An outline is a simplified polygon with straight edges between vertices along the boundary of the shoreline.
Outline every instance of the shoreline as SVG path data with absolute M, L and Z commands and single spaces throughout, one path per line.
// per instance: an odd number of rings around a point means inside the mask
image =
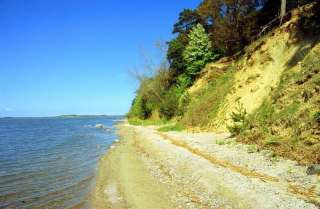
M 267 152 L 256 152 L 247 145 L 239 144 L 222 134 L 204 133 L 195 134 L 182 132 L 159 132 L 153 127 L 132 126 L 125 123 L 117 125 L 119 140 L 115 142 L 100 160 L 94 197 L 92 203 L 93 208 L 101 209 L 118 208 L 116 209 L 128 208 L 147 209 L 154 208 L 158 209 L 185 208 L 318 208 L 320 204 L 320 176 L 309 176 L 305 174 L 305 167 L 299 166 L 293 161 L 282 159 L 275 160 L 269 156 Z
M 136 150 L 134 142 L 135 133 L 123 122 L 117 125 L 117 133 L 119 137 L 106 153 L 100 160 L 98 170 L 95 193 L 93 196 L 92 204 L 92 208 L 100 209 L 125 208 L 137 208 L 141 209 L 146 208 L 153 208 L 156 204 L 158 209 L 162 208 L 165 209 L 174 207 L 165 199 L 161 195 L 167 188 L 162 188 L 156 183 L 156 179 L 153 178 L 145 168 L 140 158 L 140 153 Z M 147 195 L 140 195 L 142 194 L 149 194 Z

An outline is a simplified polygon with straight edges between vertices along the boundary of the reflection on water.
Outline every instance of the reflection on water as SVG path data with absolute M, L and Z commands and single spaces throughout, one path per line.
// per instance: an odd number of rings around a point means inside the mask
M 0 119 L 0 208 L 85 208 L 89 208 L 89 194 L 94 185 L 94 180 L 97 163 L 99 158 L 116 138 L 113 131 L 113 126 L 116 120 L 121 119 L 118 117 L 82 117 L 80 118 L 6 118 Z M 96 124 L 102 125 L 107 128 L 96 128 Z

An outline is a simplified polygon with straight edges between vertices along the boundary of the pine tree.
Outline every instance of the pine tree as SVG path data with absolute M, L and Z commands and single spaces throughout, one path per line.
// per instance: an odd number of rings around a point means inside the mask
M 183 54 L 183 58 L 186 64 L 186 73 L 193 79 L 194 79 L 196 75 L 200 72 L 202 68 L 204 68 L 207 63 L 217 58 L 221 54 L 213 54 L 211 41 L 206 33 L 204 28 L 201 24 L 197 24 L 191 31 L 189 35 L 188 34 L 189 40 L 189 42 Z

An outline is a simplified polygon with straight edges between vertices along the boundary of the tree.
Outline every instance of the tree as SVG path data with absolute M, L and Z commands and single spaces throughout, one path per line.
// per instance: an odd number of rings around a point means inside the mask
M 184 72 L 185 66 L 185 64 L 183 58 L 183 53 L 188 43 L 188 36 L 185 34 L 180 33 L 176 38 L 175 38 L 169 42 L 168 41 L 168 45 L 167 58 L 170 65 L 170 69 L 176 77 L 177 76 Z
M 208 31 L 210 33 L 213 43 L 218 47 L 224 50 L 227 54 L 231 55 L 240 50 L 246 45 L 250 42 L 252 35 L 257 29 L 255 24 L 256 20 L 255 16 L 257 12 L 257 10 L 264 1 L 262 0 L 258 1 L 254 0 L 203 0 L 198 9 L 200 14 L 206 19 L 211 19 L 212 23 Z
M 220 57 L 220 54 L 216 53 L 215 55 L 212 51 L 212 45 L 210 40 L 209 37 L 205 31 L 204 27 L 200 24 L 199 24 L 193 28 L 188 36 L 189 40 L 189 44 L 187 45 L 185 50 L 183 54 L 183 58 L 186 64 L 186 74 L 193 80 L 198 74 L 202 68 L 204 68 L 207 63 Z
M 286 10 L 286 0 L 281 0 L 281 4 L 280 17 L 280 21 L 282 24 L 283 17 L 285 16 Z
M 198 24 L 200 24 L 205 25 L 205 21 L 202 17 L 198 12 L 197 10 L 188 9 L 184 9 L 179 15 L 179 17 L 178 21 L 174 24 L 173 31 L 174 35 L 175 33 L 184 34 L 188 34 L 191 29 Z
M 204 25 L 205 21 L 198 12 L 197 10 L 188 9 L 184 9 L 179 15 L 179 17 L 173 28 L 173 34 L 177 34 L 177 37 L 168 42 L 168 46 L 167 57 L 168 60 L 170 65 L 170 69 L 173 73 L 174 76 L 179 76 L 185 69 L 185 64 L 183 60 L 183 53 L 187 44 L 188 44 L 188 35 L 191 29 L 199 23 Z

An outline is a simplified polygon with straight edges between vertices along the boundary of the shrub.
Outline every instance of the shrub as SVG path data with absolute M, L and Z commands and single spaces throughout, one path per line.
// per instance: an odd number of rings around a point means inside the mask
M 238 135 L 243 132 L 243 131 L 247 129 L 248 125 L 247 118 L 247 113 L 242 103 L 238 103 L 238 105 L 235 112 L 232 112 L 231 115 L 230 114 L 233 123 L 231 126 L 227 126 L 228 129 L 230 133 L 234 135 Z
M 320 123 L 320 111 L 316 112 L 314 115 L 314 120 L 319 123 Z
M 232 112 L 231 117 L 231 119 L 235 122 L 244 122 L 246 117 L 247 113 L 242 103 L 239 102 L 235 112 Z
M 189 104 L 191 100 L 189 93 L 186 90 L 180 97 L 178 103 L 178 108 L 177 115 L 181 116 L 185 115 L 184 114 L 187 110 Z
M 178 124 L 173 124 L 175 125 L 170 125 L 159 128 L 158 131 L 163 132 L 175 131 L 179 132 L 184 130 L 184 127 L 182 125 Z
M 266 139 L 265 146 L 276 146 L 280 145 L 280 142 L 278 138 L 272 137 L 270 138 L 267 140 Z
M 160 105 L 159 109 L 160 117 L 168 120 L 175 116 L 177 112 L 178 103 L 179 99 L 179 92 L 177 88 L 175 87 L 171 87 L 167 93 L 164 96 L 160 104 Z
M 164 97 L 167 91 L 172 85 L 173 81 L 173 77 L 172 73 L 166 67 L 160 66 L 156 73 L 153 77 L 143 77 L 140 81 L 140 85 L 136 97 L 133 102 L 129 113 L 127 117 L 135 117 L 141 119 L 147 119 L 151 116 L 153 112 L 157 111 L 160 107 L 161 102 L 165 99 Z
M 182 74 L 179 76 L 178 75 L 177 81 L 177 85 L 180 90 L 181 88 L 181 91 L 183 91 L 192 85 L 193 82 L 191 77 L 188 74 L 184 73 Z
M 148 118 L 151 114 L 152 110 L 147 104 L 147 102 L 145 98 L 144 99 L 142 95 L 137 95 L 137 96 L 133 101 L 131 109 L 128 115 L 128 117 L 143 119 L 144 119 Z
M 137 118 L 129 118 L 128 120 L 129 124 L 134 125 L 144 126 L 155 125 L 163 125 L 167 123 L 167 121 L 163 120 L 145 120 Z

